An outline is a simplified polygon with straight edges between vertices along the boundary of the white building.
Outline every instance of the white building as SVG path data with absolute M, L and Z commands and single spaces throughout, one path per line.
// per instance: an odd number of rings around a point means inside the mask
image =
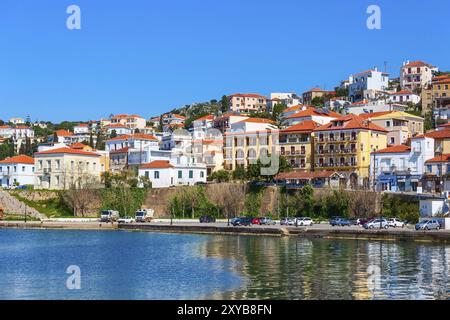
M 124 135 L 131 135 L 133 132 L 134 131 L 125 125 L 119 124 L 111 124 L 111 125 L 104 126 L 106 130 L 108 135 L 111 136 L 112 133 L 115 132 L 117 136 Z
M 401 90 L 401 91 L 389 94 L 388 97 L 387 101 L 388 103 L 401 104 L 409 104 L 407 103 L 418 104 L 421 100 L 420 96 L 408 90 Z
M 290 114 L 283 119 L 284 125 L 291 126 L 299 123 L 306 120 L 311 120 L 318 123 L 322 125 L 326 124 L 333 120 L 342 116 L 342 115 L 330 110 L 326 109 L 301 106 L 301 108 L 295 112 Z
M 383 100 L 373 101 L 362 100 L 358 102 L 353 103 L 345 107 L 345 113 L 348 114 L 352 113 L 358 115 L 362 114 L 379 112 L 398 111 L 405 112 L 405 105 L 397 103 L 390 103 Z
M 173 164 L 167 160 L 157 160 L 140 166 L 139 171 L 139 176 L 148 178 L 152 184 L 152 188 L 165 188 L 173 186 L 190 185 L 194 185 L 198 183 L 206 183 L 206 179 L 207 173 L 205 164 L 198 164 L 191 162 L 186 162 L 178 164 Z
M 17 185 L 34 185 L 35 179 L 34 175 L 35 163 L 33 158 L 25 155 L 21 155 L 9 158 L 4 160 L 0 161 L 0 187 L 11 187 Z
M 420 213 L 420 217 L 425 218 L 434 217 L 437 215 L 448 212 L 448 206 L 446 203 L 445 199 L 439 198 L 423 198 L 425 199 L 420 199 L 419 203 Z
M 74 134 L 89 134 L 89 125 L 87 124 L 83 124 L 83 123 L 76 126 L 74 126 Z
M 423 190 L 421 183 L 422 178 L 425 172 L 425 162 L 434 157 L 434 139 L 423 136 L 411 139 L 411 147 L 404 145 L 397 145 L 376 151 L 371 153 L 371 157 L 370 172 L 372 184 L 375 181 L 377 191 L 410 192 L 416 192 L 421 193 Z
M 359 101 L 364 99 L 364 91 L 369 90 L 384 91 L 388 88 L 389 84 L 389 76 L 387 73 L 379 71 L 375 68 L 356 74 L 349 76 L 349 97 L 352 102 Z
M 143 129 L 146 125 L 146 120 L 138 115 L 117 114 L 119 115 L 115 115 L 110 118 L 110 123 L 105 123 L 102 125 L 115 124 L 121 124 L 126 126 L 133 130 L 136 129 Z
M 290 107 L 301 104 L 301 99 L 297 94 L 293 93 L 271 93 L 270 96 L 270 100 L 268 100 L 268 106 L 271 110 L 276 104 L 282 104 L 288 106 L 286 107 Z
M 22 118 L 18 117 L 14 117 L 9 119 L 9 122 L 15 125 L 18 125 L 25 124 L 25 120 Z

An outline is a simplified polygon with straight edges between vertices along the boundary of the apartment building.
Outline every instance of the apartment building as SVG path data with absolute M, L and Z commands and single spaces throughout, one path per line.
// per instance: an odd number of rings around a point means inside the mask
M 133 130 L 136 129 L 143 129 L 146 125 L 146 120 L 138 115 L 133 114 L 133 115 L 122 114 L 118 114 L 111 117 L 110 119 L 110 124 L 120 124 L 124 125 Z M 104 125 L 108 125 L 109 123 L 105 123 Z
M 429 64 L 422 61 L 406 61 L 401 68 L 400 73 L 400 85 L 403 90 L 408 90 L 413 91 L 427 87 L 431 83 L 433 75 L 433 71 L 437 71 L 437 68 Z
M 304 92 L 303 92 L 302 96 L 303 104 L 307 105 L 311 105 L 313 100 L 316 98 L 321 98 L 328 95 L 329 96 L 334 96 L 336 92 L 332 91 L 329 91 L 316 87 Z
M 313 131 L 318 128 L 320 124 L 311 120 L 305 120 L 297 124 L 282 130 L 279 133 L 279 138 L 278 153 L 286 158 L 288 162 L 295 170 L 310 171 L 313 167 L 314 162 L 313 141 Z
M 352 75 L 349 78 L 349 97 L 352 102 L 360 101 L 368 98 L 369 96 L 375 94 L 371 91 L 384 91 L 388 88 L 389 84 L 389 74 L 384 72 L 379 71 L 375 68 L 363 72 Z
M 101 173 L 105 170 L 101 165 L 100 160 L 100 155 L 96 153 L 64 147 L 35 153 L 35 174 L 36 178 L 34 187 L 37 189 L 45 189 L 62 190 L 72 188 L 81 188 L 100 184 Z
M 267 97 L 257 94 L 245 94 L 237 93 L 228 96 L 229 110 L 231 112 L 236 112 L 246 114 L 266 111 L 267 105 Z
M 424 192 L 433 193 L 441 193 L 446 191 L 450 191 L 450 154 L 442 154 L 425 161 L 425 172 L 423 180 L 424 186 Z
M 90 130 L 89 129 L 89 125 L 85 123 L 82 123 L 75 126 L 74 127 L 74 134 L 89 134 Z
M 406 144 L 411 137 L 424 134 L 424 118 L 400 111 L 388 111 L 386 112 L 379 112 L 364 114 L 360 114 L 359 116 L 364 119 L 369 120 L 373 123 L 383 128 L 388 131 L 387 137 L 388 141 L 388 145 L 395 145 Z
M 411 139 L 411 145 L 397 145 L 388 147 L 371 153 L 371 181 L 376 191 L 411 192 L 417 192 L 421 193 L 423 191 L 422 180 L 424 174 L 425 162 L 434 157 L 434 139 L 422 136 L 422 137 Z
M 294 111 L 289 110 L 288 112 L 284 111 L 286 115 L 289 111 L 289 115 L 283 118 L 283 124 L 290 126 L 297 124 L 304 121 L 308 120 L 316 122 L 320 124 L 327 124 L 332 120 L 341 117 L 342 115 L 335 112 L 327 109 L 310 107 L 303 106 L 298 109 Z
M 342 174 L 345 178 L 345 184 L 353 189 L 359 186 L 369 187 L 370 165 L 370 152 L 386 148 L 387 144 L 387 131 L 383 128 L 354 114 L 350 114 L 333 120 L 329 123 L 321 126 L 314 130 L 314 167 L 318 170 L 333 170 Z
M 114 133 L 118 136 L 123 135 L 130 135 L 134 133 L 134 130 L 133 130 L 125 125 L 121 124 L 111 124 L 104 127 L 104 128 L 109 137 L 110 136 Z
M 239 166 L 247 168 L 250 164 L 258 162 L 257 161 L 262 155 L 276 154 L 276 147 L 278 143 L 278 130 L 273 121 L 267 119 L 253 118 L 249 118 L 233 124 L 232 123 L 230 130 L 224 134 L 224 140 L 225 144 L 224 149 L 224 166 L 226 170 L 234 170 Z
M 369 113 L 383 112 L 394 111 L 405 111 L 406 109 L 405 104 L 395 103 L 390 102 L 384 99 L 372 101 L 367 100 L 363 100 L 350 104 L 345 107 L 345 114 L 355 114 L 359 115 Z
M 215 119 L 213 123 L 213 128 L 217 129 L 223 133 L 230 129 L 233 124 L 244 120 L 249 118 L 248 116 L 242 115 L 238 113 L 227 113 Z
M 12 157 L 0 161 L 0 187 L 6 188 L 11 187 L 18 185 L 34 185 L 35 180 L 34 175 L 35 164 L 33 158 L 25 155 L 20 155 Z

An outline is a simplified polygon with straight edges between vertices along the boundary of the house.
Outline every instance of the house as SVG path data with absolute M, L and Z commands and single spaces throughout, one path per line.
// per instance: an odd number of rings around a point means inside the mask
M 421 99 L 420 95 L 414 93 L 408 90 L 403 90 L 393 93 L 389 93 L 388 96 L 387 102 L 391 103 L 408 104 L 413 104 L 415 105 L 419 103 Z
M 349 97 L 352 102 L 360 101 L 367 98 L 367 95 L 373 94 L 372 90 L 373 91 L 384 91 L 388 88 L 389 84 L 389 74 L 384 72 L 378 71 L 378 68 L 368 70 L 349 76 Z
M 133 130 L 137 129 L 141 129 L 145 127 L 146 125 L 146 120 L 138 115 L 132 114 L 134 115 L 122 114 L 118 114 L 113 116 L 110 118 L 110 124 L 121 124 Z
M 117 123 L 115 124 L 111 124 L 104 127 L 108 136 L 111 136 L 114 132 L 117 136 L 124 135 L 129 135 L 133 133 L 133 130 L 124 124 Z
M 384 112 L 378 112 L 362 114 L 358 115 L 362 118 L 370 121 L 389 131 L 387 136 L 389 145 L 393 145 L 406 144 L 408 140 L 412 137 L 423 134 L 424 126 L 424 118 L 400 111 L 388 111 Z
M 403 90 L 408 90 L 413 91 L 417 89 L 421 89 L 426 87 L 431 83 L 433 75 L 433 71 L 439 71 L 436 67 L 422 61 L 405 61 L 400 70 L 400 85 Z
M 445 74 L 443 75 L 432 77 L 431 84 L 423 88 L 421 92 L 422 108 L 422 112 L 423 114 L 433 109 L 433 105 L 438 107 L 444 105 L 445 99 L 450 96 L 449 86 L 450 87 L 450 74 Z M 447 110 L 439 110 L 439 108 L 435 111 L 435 115 L 439 118 L 444 118 L 445 114 L 445 118 L 450 119 Z M 441 116 L 440 113 L 444 113 Z
M 329 171 L 323 170 L 324 171 L 304 172 L 299 172 L 297 171 L 280 173 L 275 176 L 274 181 L 279 185 L 284 186 L 289 189 L 301 188 L 308 184 L 312 185 L 312 186 L 317 188 L 324 187 L 335 188 L 339 188 L 343 179 L 342 175 L 337 172 L 333 171 Z
M 370 165 L 370 152 L 386 148 L 387 144 L 387 131 L 383 128 L 354 114 L 350 114 L 330 121 L 329 123 L 314 129 L 314 167 L 318 170 L 328 170 L 337 171 L 345 177 L 346 182 L 351 188 L 355 188 L 359 186 L 369 187 Z
M 321 98 L 327 96 L 334 96 L 336 92 L 332 91 L 329 91 L 323 90 L 320 88 L 316 87 L 304 92 L 303 91 L 302 98 L 303 104 L 308 105 L 312 105 L 312 101 L 316 98 Z
M 290 165 L 297 170 L 310 171 L 313 167 L 314 160 L 313 156 L 314 154 L 312 149 L 313 133 L 314 129 L 318 128 L 320 124 L 311 120 L 306 120 L 280 131 L 279 136 L 279 140 L 278 151 L 281 156 L 285 157 Z
M 359 115 L 369 113 L 381 112 L 396 111 L 400 111 L 404 112 L 406 108 L 404 104 L 396 103 L 390 103 L 383 99 L 372 101 L 367 100 L 363 100 L 353 103 L 349 105 L 345 106 L 345 114 L 354 114 Z
M 35 153 L 35 177 L 36 175 L 35 186 L 36 189 L 42 189 L 63 190 L 71 188 L 81 188 L 99 185 L 101 174 L 104 170 L 100 163 L 100 154 L 66 147 Z
M 220 130 L 223 133 L 230 129 L 233 124 L 244 120 L 250 118 L 247 116 L 241 115 L 238 113 L 227 113 L 215 119 L 213 123 L 213 128 Z
M 401 145 L 390 146 L 384 149 L 381 149 L 371 153 L 371 181 L 376 191 L 409 192 L 416 192 L 420 193 L 423 191 L 422 180 L 424 174 L 425 162 L 434 157 L 434 139 L 425 137 L 411 139 L 411 146 Z
M 239 166 L 246 168 L 251 164 L 256 164 L 257 160 L 263 156 L 276 155 L 276 146 L 278 142 L 278 130 L 273 121 L 267 119 L 257 118 L 249 118 L 239 122 L 233 123 L 230 129 L 224 135 L 225 142 L 224 153 L 224 167 L 228 170 L 234 170 Z
M 25 120 L 23 118 L 17 117 L 14 117 L 10 118 L 8 122 L 13 124 L 14 125 L 20 125 L 25 124 Z
M 74 126 L 74 134 L 89 134 L 90 130 L 89 129 L 89 125 L 84 123 L 77 124 L 79 125 Z
M 244 114 L 248 114 L 254 112 L 254 113 L 266 111 L 267 105 L 267 97 L 257 94 L 245 94 L 237 93 L 228 96 L 229 110 L 231 112 L 236 112 Z
M 167 160 L 158 160 L 143 164 L 139 168 L 139 177 L 145 177 L 150 180 L 152 184 L 152 188 L 165 188 L 173 186 L 190 185 L 194 185 L 198 183 L 206 183 L 206 166 L 203 164 L 197 164 L 192 162 L 188 162 L 177 164 L 173 164 Z
M 35 163 L 33 158 L 25 155 L 20 155 L 11 157 L 4 160 L 0 161 L 0 186 L 5 188 L 6 187 L 10 187 L 18 185 L 34 185 L 34 175 Z
M 288 107 L 293 107 L 291 106 L 299 105 L 301 102 L 301 98 L 299 97 L 294 93 L 270 93 L 270 98 L 267 102 L 269 110 L 273 110 L 273 107 L 278 104 L 282 104 Z
M 308 120 L 316 122 L 323 125 L 328 123 L 332 120 L 341 117 L 342 115 L 335 112 L 327 109 L 310 107 L 303 106 L 295 112 L 283 118 L 283 124 L 290 126 L 294 125 L 303 121 Z
M 432 101 L 433 115 L 436 120 L 446 120 L 450 119 L 450 76 L 449 78 L 434 82 L 431 85 L 432 97 Z

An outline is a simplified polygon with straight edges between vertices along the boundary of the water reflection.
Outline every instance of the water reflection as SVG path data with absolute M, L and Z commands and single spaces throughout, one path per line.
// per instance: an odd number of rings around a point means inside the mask
M 450 246 L 398 242 L 310 239 L 234 236 L 220 236 L 211 241 L 203 242 L 199 253 L 206 256 L 232 260 L 231 268 L 248 278 L 241 290 L 214 294 L 211 298 L 220 299 L 448 299 L 450 286 L 448 275 L 450 256 Z

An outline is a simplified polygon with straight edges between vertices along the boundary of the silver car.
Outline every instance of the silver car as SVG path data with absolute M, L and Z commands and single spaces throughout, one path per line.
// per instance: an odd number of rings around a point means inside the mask
M 415 227 L 416 230 L 438 230 L 442 227 L 441 226 L 438 220 L 432 219 L 428 220 L 424 220 L 416 224 Z
M 383 228 L 385 229 L 389 228 L 389 225 L 387 220 L 383 218 L 379 218 L 377 219 L 373 219 L 362 226 L 366 229 Z

